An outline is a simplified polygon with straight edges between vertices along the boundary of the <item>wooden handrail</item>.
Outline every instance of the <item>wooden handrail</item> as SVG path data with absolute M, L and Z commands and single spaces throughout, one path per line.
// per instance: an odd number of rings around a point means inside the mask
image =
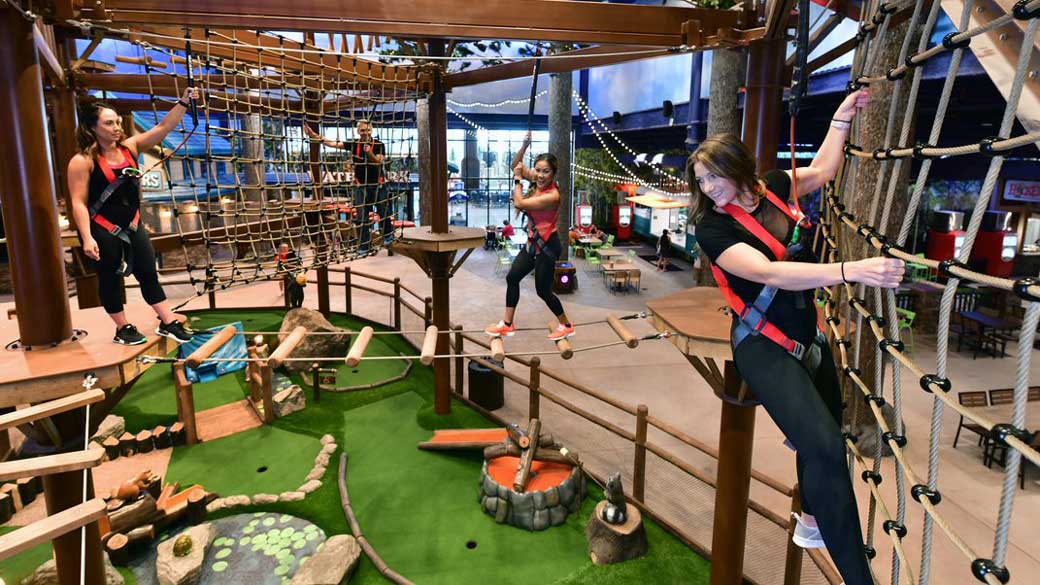
M 0 481 L 10 481 L 25 477 L 43 476 L 95 467 L 100 464 L 105 453 L 103 449 L 93 449 L 85 451 L 76 451 L 16 460 L 0 463 Z
M 81 407 L 104 400 L 106 396 L 102 389 L 93 389 L 46 402 L 40 403 L 27 408 L 0 415 L 0 430 L 6 429 Z
M 97 521 L 106 514 L 106 504 L 104 500 L 97 498 L 64 510 L 55 514 L 9 533 L 0 536 L 0 560 L 4 560 L 17 554 L 70 532 L 81 527 Z

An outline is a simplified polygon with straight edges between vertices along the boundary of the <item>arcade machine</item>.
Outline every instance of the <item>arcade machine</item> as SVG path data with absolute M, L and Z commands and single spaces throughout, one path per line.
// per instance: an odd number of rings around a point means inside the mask
M 971 253 L 969 265 L 974 269 L 992 276 L 1006 278 L 1011 276 L 1012 269 L 1018 246 L 1018 234 L 1010 229 L 1011 213 L 1002 211 L 986 211 L 984 216 Z
M 574 216 L 575 218 L 575 225 L 583 231 L 589 230 L 593 223 L 593 209 L 591 205 L 587 204 L 580 204 L 575 206 Z
M 927 238 L 926 258 L 940 261 L 955 258 L 960 254 L 965 238 L 965 233 L 962 228 L 964 215 L 961 211 L 938 210 L 933 213 L 930 227 Z
M 631 238 L 633 224 L 634 204 L 629 202 L 613 205 L 613 221 L 616 231 L 616 240 L 626 241 Z

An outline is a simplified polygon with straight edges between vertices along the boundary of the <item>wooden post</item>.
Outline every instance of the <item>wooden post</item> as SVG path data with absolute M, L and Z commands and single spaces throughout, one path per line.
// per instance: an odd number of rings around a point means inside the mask
M 646 457 L 647 424 L 648 408 L 645 404 L 639 404 L 637 408 L 635 440 L 635 448 L 633 472 L 633 486 L 632 490 L 633 498 L 640 502 L 644 502 Z
M 319 310 L 327 319 L 330 315 L 331 311 L 330 307 L 328 265 L 323 265 L 317 269 L 318 303 Z
M 173 363 L 174 377 L 174 383 L 177 396 L 179 419 L 184 425 L 187 444 L 192 445 L 199 443 L 197 431 L 194 401 L 192 384 L 187 380 L 184 362 Z
M 718 465 L 712 547 L 711 585 L 740 585 L 743 581 L 743 565 L 746 536 L 751 464 L 755 422 L 755 403 L 748 405 L 737 404 L 733 398 L 724 398 L 720 426 L 719 445 L 726 445 L 725 449 L 720 450 Z M 724 369 L 725 396 L 734 397 L 739 395 L 742 381 L 732 361 L 726 361 Z
M 105 583 L 105 574 L 99 524 L 96 521 L 86 525 L 85 530 L 74 530 L 52 540 L 52 544 L 58 577 L 60 585 L 80 585 L 81 555 L 81 547 L 84 552 L 85 572 L 85 583 Z M 82 502 L 84 474 L 87 482 L 87 499 L 93 499 L 94 493 L 92 476 L 88 469 L 85 475 L 81 470 L 44 476 L 43 481 L 47 515 L 52 516 Z M 81 541 L 81 534 L 85 534 L 85 541 Z
M 55 195 L 54 170 L 44 103 L 43 81 L 33 36 L 33 23 L 24 18 L 14 8 L 5 5 L 0 11 L 0 99 L 6 107 L 0 109 L 0 142 L 6 145 L 0 161 L 0 203 L 8 244 L 10 274 L 18 317 L 18 332 L 21 342 L 28 345 L 49 345 L 69 338 L 72 333 L 71 315 L 65 282 L 64 261 Z M 78 559 L 78 549 L 70 552 Z M 64 564 L 59 557 L 59 569 Z
M 464 341 L 461 333 L 462 329 L 461 325 L 454 326 L 454 335 L 455 339 L 454 344 L 456 354 L 455 363 L 456 376 L 455 383 L 455 393 L 461 396 L 464 392 L 465 358 L 461 357 L 463 353 Z
M 399 277 L 394 279 L 394 329 L 401 331 L 401 280 Z
M 274 421 L 273 393 L 272 388 L 272 377 L 273 375 L 271 366 L 265 362 L 261 366 L 261 391 L 264 413 L 264 423 L 270 423 Z
M 528 418 L 533 419 L 540 418 L 540 395 L 539 391 L 540 385 L 540 358 L 537 356 L 533 356 L 530 361 L 529 388 L 529 413 Z
M 320 402 L 320 364 L 314 361 L 311 365 L 311 369 L 313 385 L 313 394 L 312 398 L 315 403 Z
M 513 488 L 517 492 L 523 493 L 530 476 L 532 463 L 533 463 L 539 442 L 541 427 L 541 421 L 536 418 L 530 420 L 527 430 L 527 434 L 530 440 L 529 448 L 524 449 L 520 457 L 519 467 L 515 476 Z
M 344 290 L 345 312 L 348 315 L 352 314 L 352 296 L 351 273 L 351 269 L 349 265 L 344 268 Z
M 792 515 L 789 519 L 788 536 L 783 585 L 799 585 L 801 582 L 801 572 L 803 557 L 803 549 L 794 543 L 790 538 L 793 534 L 797 522 Z M 798 484 L 795 484 L 792 490 L 791 515 L 801 513 L 800 496 L 800 489 Z
M 428 327 L 432 324 L 433 319 L 432 314 L 432 307 L 433 299 L 430 297 L 426 297 L 424 300 L 424 329 Z

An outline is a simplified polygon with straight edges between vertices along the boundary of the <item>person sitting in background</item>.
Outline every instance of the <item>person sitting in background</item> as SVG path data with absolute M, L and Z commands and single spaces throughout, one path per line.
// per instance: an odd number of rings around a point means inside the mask
M 503 228 L 501 229 L 502 237 L 508 239 L 515 235 L 515 229 L 511 224 L 509 218 L 503 220 Z

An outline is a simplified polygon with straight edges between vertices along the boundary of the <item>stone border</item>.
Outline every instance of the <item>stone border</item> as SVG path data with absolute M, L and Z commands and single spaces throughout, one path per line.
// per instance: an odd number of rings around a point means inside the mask
M 339 393 L 372 389 L 402 380 L 408 377 L 412 368 L 414 360 L 409 359 L 402 359 L 406 364 L 405 369 L 399 374 L 391 378 L 365 384 L 350 386 L 322 387 L 320 391 L 325 392 Z M 309 370 L 300 371 L 300 378 L 309 386 L 313 388 L 314 382 L 313 377 L 308 378 Z M 405 354 L 399 352 L 399 355 L 403 358 Z
M 325 473 L 330 461 L 331 456 L 338 447 L 333 436 L 325 433 L 320 440 L 322 447 L 315 459 L 313 468 L 305 478 L 304 483 L 295 490 L 283 492 L 279 495 L 262 493 L 251 496 L 243 495 L 235 495 L 217 499 L 209 503 L 206 508 L 207 513 L 212 513 L 216 511 L 255 504 L 262 505 L 278 502 L 287 502 L 302 501 L 306 495 L 315 491 L 322 486 L 321 478 Z

